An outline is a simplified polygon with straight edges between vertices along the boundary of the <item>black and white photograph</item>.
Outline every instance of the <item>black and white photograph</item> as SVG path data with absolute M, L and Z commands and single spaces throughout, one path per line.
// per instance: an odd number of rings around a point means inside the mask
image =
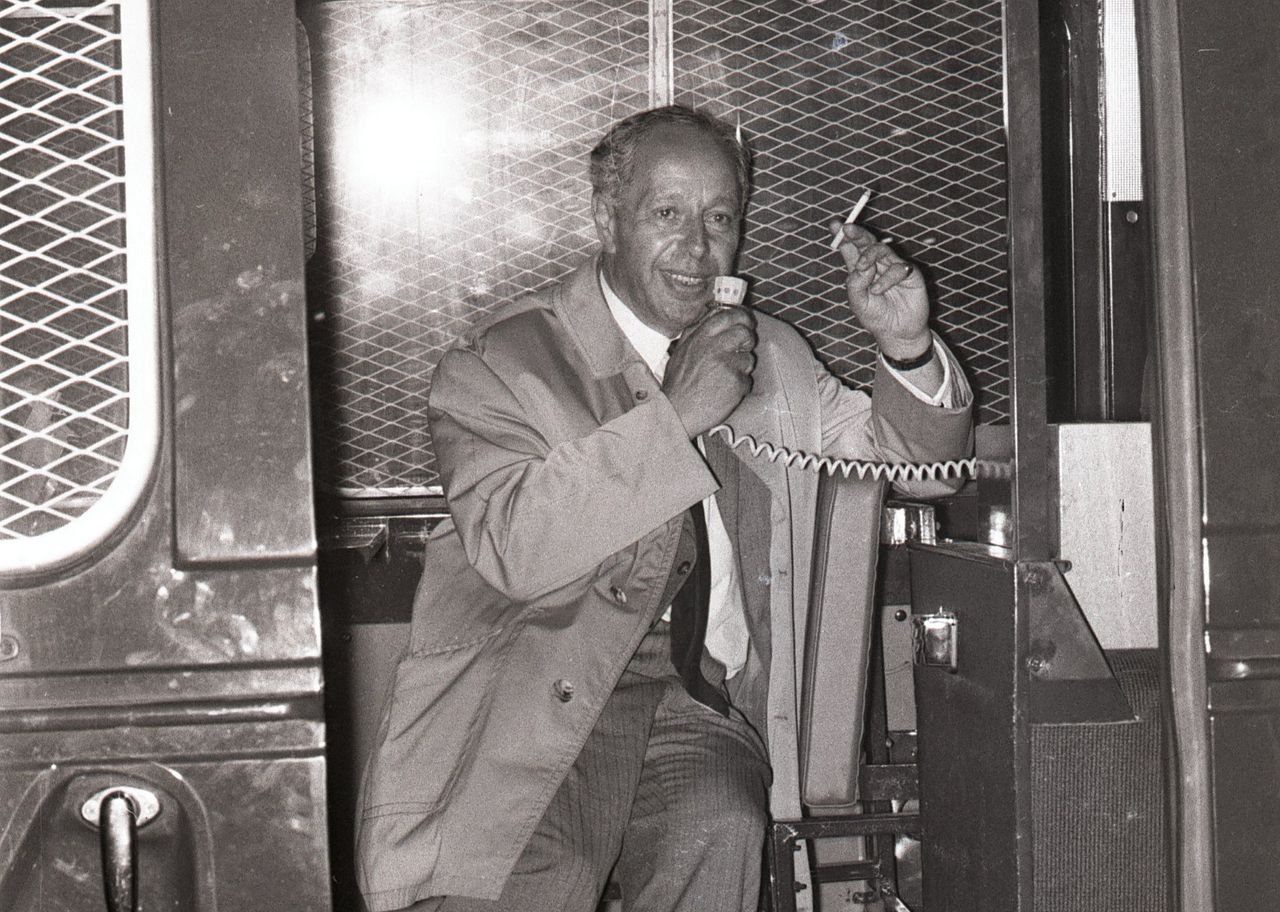
M 1280 15 L 1254 0 L 0 0 L 0 912 L 1274 912 L 1280 908 L 1280 128 Z

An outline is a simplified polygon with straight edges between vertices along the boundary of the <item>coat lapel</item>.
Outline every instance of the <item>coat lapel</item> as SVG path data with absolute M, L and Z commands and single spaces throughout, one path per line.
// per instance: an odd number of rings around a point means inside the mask
M 802 642 L 811 549 L 813 506 L 816 476 L 806 471 L 789 471 L 783 463 L 755 457 L 744 444 L 729 455 L 739 470 L 739 489 L 732 501 L 736 507 L 757 498 L 765 507 L 741 507 L 734 523 L 744 553 L 763 548 L 755 568 L 742 568 L 754 647 L 763 647 L 763 654 L 749 653 L 748 663 L 759 662 L 753 677 L 743 670 L 740 698 L 730 689 L 736 703 L 745 704 L 768 746 L 775 779 L 770 794 L 771 814 L 780 819 L 800 816 L 797 740 L 797 642 Z M 798 339 L 764 319 L 758 325 L 757 359 L 752 391 L 726 421 L 740 438 L 745 435 L 791 448 L 816 450 L 819 444 L 816 424 L 820 411 L 813 387 L 811 356 Z
M 748 451 L 732 451 L 718 434 L 704 439 L 708 464 L 722 485 L 715 498 L 736 556 L 750 643 L 747 662 L 742 671 L 729 683 L 731 698 L 766 741 L 767 698 L 771 648 L 770 610 L 771 592 L 771 504 L 773 496 L 768 487 L 748 464 L 742 462 L 740 454 Z

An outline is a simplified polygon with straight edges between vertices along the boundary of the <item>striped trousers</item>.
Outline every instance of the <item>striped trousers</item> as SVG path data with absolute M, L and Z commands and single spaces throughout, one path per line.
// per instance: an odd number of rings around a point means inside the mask
M 435 897 L 412 906 L 416 912 L 594 912 L 611 871 L 621 887 L 623 912 L 757 912 L 770 775 L 766 752 L 758 734 L 735 709 L 727 719 L 689 697 L 670 660 L 669 624 L 659 622 L 646 636 L 606 704 L 593 731 L 527 844 L 497 901 L 484 901 L 461 897 Z

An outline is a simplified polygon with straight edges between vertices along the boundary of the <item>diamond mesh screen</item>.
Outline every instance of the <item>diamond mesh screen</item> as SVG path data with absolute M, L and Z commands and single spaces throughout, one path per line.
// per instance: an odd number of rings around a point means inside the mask
M 66 525 L 100 499 L 119 469 L 126 442 L 128 417 L 121 65 L 118 5 L 109 2 L 82 9 L 9 0 L 0 7 L 0 350 L 0 541 L 32 537 Z
M 349 497 L 428 493 L 438 489 L 425 418 L 430 375 L 439 356 L 467 327 L 513 295 L 557 279 L 595 243 L 588 210 L 587 151 L 613 121 L 650 105 L 650 3 L 644 2 L 414 2 L 351 0 L 303 7 L 312 85 L 303 87 L 313 123 L 317 235 L 310 277 L 321 486 Z M 1000 2 L 725 0 L 711 3 L 676 0 L 672 19 L 675 98 L 740 120 L 756 152 L 756 183 L 741 269 L 752 277 L 754 303 L 800 327 L 832 369 L 856 385 L 869 385 L 874 364 L 870 337 L 849 325 L 838 259 L 827 250 L 826 220 L 844 215 L 863 185 L 876 191 L 864 220 L 924 267 L 932 285 L 937 325 L 961 357 L 977 392 L 980 421 L 1007 419 L 1007 298 Z M 661 92 L 665 61 L 652 67 Z
M 936 325 L 963 362 L 976 391 L 979 420 L 988 424 L 1008 418 L 1008 317 L 1000 0 L 978 2 L 737 0 L 678 2 L 674 6 L 675 101 L 705 108 L 740 124 L 755 153 L 754 191 L 739 271 L 753 278 L 753 303 L 802 329 L 831 369 L 855 385 L 869 386 L 875 369 L 872 337 L 849 323 L 840 259 L 829 251 L 828 220 L 845 216 L 865 186 L 875 192 L 860 222 L 895 240 L 895 246 L 922 267 L 930 281 Z
M 298 61 L 300 136 L 300 156 L 302 165 L 301 192 L 305 256 L 309 257 L 314 254 L 316 245 L 316 211 L 315 140 L 312 92 L 311 56 L 307 33 L 299 20 L 296 26 L 296 33 L 298 44 Z
M 328 486 L 347 496 L 424 493 L 437 483 L 425 420 L 429 375 L 440 355 L 467 326 L 511 297 L 560 277 L 593 243 L 586 160 L 591 144 L 615 120 L 648 106 L 648 2 L 355 2 L 312 5 L 301 13 L 311 42 L 318 220 L 317 250 L 310 280 L 321 450 L 317 455 Z

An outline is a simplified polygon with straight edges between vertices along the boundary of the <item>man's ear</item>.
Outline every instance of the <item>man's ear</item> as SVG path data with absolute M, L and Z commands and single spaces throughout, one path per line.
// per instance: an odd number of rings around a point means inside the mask
M 614 209 L 601 194 L 595 193 L 592 197 L 591 207 L 593 219 L 602 248 L 607 253 L 613 254 L 617 252 L 616 218 Z

